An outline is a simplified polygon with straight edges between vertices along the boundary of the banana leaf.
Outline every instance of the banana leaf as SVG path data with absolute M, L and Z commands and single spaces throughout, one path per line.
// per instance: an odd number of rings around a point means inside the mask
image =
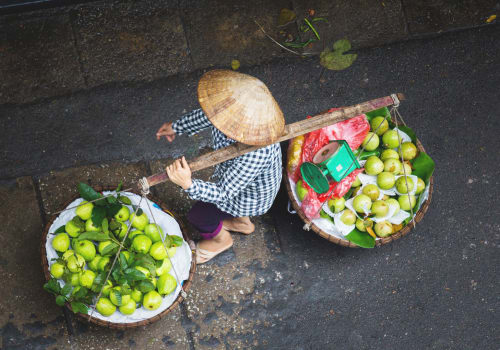
M 375 244 L 375 239 L 368 234 L 364 232 L 362 232 L 355 228 L 355 229 L 345 236 L 346 239 L 355 244 L 363 248 L 374 248 Z

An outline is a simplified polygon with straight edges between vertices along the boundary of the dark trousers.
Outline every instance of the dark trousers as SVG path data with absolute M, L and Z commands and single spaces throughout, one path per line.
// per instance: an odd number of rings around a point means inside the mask
M 193 206 L 187 214 L 187 219 L 193 226 L 199 230 L 203 239 L 211 239 L 217 235 L 222 228 L 223 220 L 235 217 L 217 208 L 215 204 L 198 201 Z

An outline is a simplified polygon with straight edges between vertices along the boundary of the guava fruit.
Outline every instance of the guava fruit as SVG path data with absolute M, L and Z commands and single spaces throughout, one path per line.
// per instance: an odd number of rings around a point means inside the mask
M 111 316 L 116 310 L 116 306 L 107 298 L 101 297 L 97 303 L 96 306 L 97 311 L 102 315 L 108 317 L 106 316 Z
M 381 200 L 376 200 L 378 201 L 373 202 L 371 209 L 372 214 L 376 215 L 375 216 L 380 218 L 385 216 L 388 214 L 389 210 L 389 206 L 385 201 Z
M 328 201 L 328 206 L 332 212 L 337 213 L 341 212 L 345 207 L 345 200 L 343 197 L 339 198 L 335 198 L 335 197 Z
M 386 202 L 389 206 L 393 206 L 397 208 L 394 213 L 395 216 L 400 210 L 400 206 L 399 201 L 393 198 L 390 198 L 386 200 Z
M 401 153 L 404 160 L 410 160 L 415 158 L 418 152 L 417 147 L 411 142 L 403 142 L 401 146 Z
M 374 156 L 370 156 L 367 160 L 364 166 L 365 170 L 365 173 L 369 175 L 376 175 L 380 173 L 384 170 L 384 164 L 378 157 Z
M 376 235 L 382 238 L 385 237 L 387 237 L 393 233 L 393 228 L 391 223 L 385 220 L 377 223 L 376 223 L 374 228 Z
M 404 194 L 408 193 L 412 191 L 414 187 L 413 179 L 410 177 L 400 176 L 396 181 L 395 185 L 398 192 Z
M 374 133 L 376 129 L 376 134 L 379 136 L 383 135 L 388 129 L 390 127 L 386 118 L 382 116 L 378 116 L 374 118 L 373 118 L 371 122 L 370 123 L 371 129 Z
M 395 177 L 393 173 L 389 172 L 383 172 L 377 175 L 377 184 L 381 189 L 386 190 L 387 190 L 393 187 L 395 183 Z
M 399 136 L 396 130 L 388 130 L 383 134 L 382 139 L 383 145 L 385 148 L 389 148 L 391 149 L 395 148 L 399 146 Z
M 368 196 L 373 201 L 377 200 L 380 194 L 380 190 L 379 189 L 376 185 L 372 184 L 368 184 L 362 188 L 362 193 Z
M 416 206 L 416 197 L 413 195 L 411 195 L 405 194 L 398 197 L 398 202 L 400 205 L 400 207 L 402 210 L 409 211 Z
M 362 148 L 363 146 L 366 151 L 372 151 L 376 149 L 379 145 L 379 139 L 378 135 L 371 132 L 368 132 L 368 133 L 362 143 Z
M 373 222 L 372 220 L 368 218 L 364 220 L 357 218 L 356 222 L 355 224 L 357 229 L 362 232 L 366 232 L 367 231 L 367 227 L 373 227 Z
M 82 201 L 76 209 L 75 214 L 83 220 L 85 221 L 91 218 L 92 212 L 94 206 L 93 204 L 86 201 Z
M 380 156 L 380 159 L 385 162 L 386 160 L 390 159 L 394 159 L 399 160 L 399 157 L 398 152 L 392 149 L 386 149 L 384 150 L 383 150 Z
M 426 186 L 424 181 L 420 178 L 418 178 L 417 185 L 416 194 L 420 194 L 425 188 Z
M 340 219 L 345 225 L 349 226 L 355 224 L 356 219 L 356 215 L 350 210 L 349 209 L 345 209 L 343 213 L 341 214 Z
M 151 310 L 155 310 L 159 308 L 161 304 L 162 300 L 162 299 L 161 295 L 157 292 L 153 290 L 145 294 L 143 298 L 143 305 L 146 309 Z
M 177 286 L 177 282 L 175 278 L 171 275 L 169 273 L 165 273 L 158 278 L 157 285 L 157 289 L 160 295 L 167 295 L 173 292 Z
M 308 191 L 303 185 L 302 180 L 299 180 L 296 185 L 296 189 L 297 195 L 300 201 L 302 202 L 306 195 L 307 195 Z
M 55 278 L 60 278 L 62 277 L 64 273 L 65 267 L 62 263 L 58 262 L 54 262 L 50 267 L 50 271 L 51 275 Z
M 69 249 L 70 243 L 69 236 L 65 233 L 64 232 L 56 235 L 53 239 L 51 243 L 52 246 L 56 251 L 61 252 L 65 252 Z
M 353 201 L 353 208 L 357 211 L 355 212 L 362 213 L 369 212 L 371 208 L 372 202 L 372 200 L 368 196 L 364 194 L 360 194 L 355 197 Z
M 395 175 L 399 174 L 402 168 L 402 166 L 401 162 L 397 159 L 392 159 L 392 158 L 384 161 L 384 170 L 385 172 L 389 172 Z

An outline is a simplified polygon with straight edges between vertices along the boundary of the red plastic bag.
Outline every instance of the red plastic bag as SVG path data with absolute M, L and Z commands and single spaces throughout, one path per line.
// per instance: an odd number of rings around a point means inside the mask
M 323 130 L 330 140 L 346 140 L 352 150 L 357 149 L 361 144 L 368 133 L 370 129 L 370 125 L 367 120 L 366 115 L 362 114 L 348 120 L 342 121 L 326 127 Z M 331 112 L 336 110 L 339 108 L 333 108 L 328 111 Z
M 300 161 L 296 168 L 295 174 L 291 177 L 297 179 L 301 178 L 300 167 L 303 162 L 308 162 L 312 160 L 314 156 L 324 145 L 328 144 L 329 140 L 328 136 L 325 132 L 323 127 L 323 129 L 316 130 L 305 135 L 306 136 L 302 147 L 302 152 Z M 310 116 L 307 117 L 310 118 Z

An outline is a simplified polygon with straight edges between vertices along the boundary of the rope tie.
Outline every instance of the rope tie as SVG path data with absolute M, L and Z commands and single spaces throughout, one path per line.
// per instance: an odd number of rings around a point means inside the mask
M 144 196 L 148 196 L 146 195 L 150 194 L 150 187 L 146 177 L 142 177 L 144 178 L 139 179 L 139 183 L 141 188 L 141 194 Z

